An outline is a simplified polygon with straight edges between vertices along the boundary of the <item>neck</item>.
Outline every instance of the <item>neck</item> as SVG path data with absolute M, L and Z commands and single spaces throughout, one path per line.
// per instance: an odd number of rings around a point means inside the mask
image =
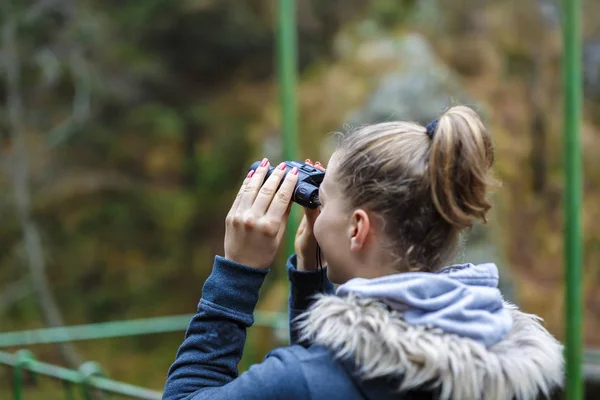
M 371 279 L 389 275 L 396 274 L 403 271 L 397 268 L 397 264 L 391 261 L 389 258 L 373 252 L 370 252 L 358 257 L 356 261 L 357 267 L 353 269 L 355 272 L 351 278 L 360 278 Z

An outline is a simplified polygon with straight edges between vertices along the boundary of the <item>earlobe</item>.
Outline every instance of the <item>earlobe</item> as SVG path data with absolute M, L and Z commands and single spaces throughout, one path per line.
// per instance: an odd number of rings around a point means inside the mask
M 353 214 L 352 219 L 350 242 L 350 247 L 351 251 L 358 251 L 362 249 L 366 243 L 369 234 L 370 228 L 370 220 L 368 215 L 365 210 L 361 209 L 357 209 Z

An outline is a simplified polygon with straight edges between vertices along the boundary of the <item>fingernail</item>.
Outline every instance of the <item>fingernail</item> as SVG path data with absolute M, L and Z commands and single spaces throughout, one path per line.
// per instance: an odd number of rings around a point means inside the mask
M 250 178 L 254 175 L 255 171 L 256 170 L 253 170 L 249 171 L 249 172 L 247 176 L 247 178 Z
M 318 161 L 314 164 L 317 166 L 324 166 Z
M 289 172 L 293 175 L 297 175 L 298 173 L 298 169 L 297 167 L 293 167 L 291 171 Z
M 267 158 L 263 158 L 263 159 L 260 165 L 261 167 L 265 167 L 268 163 L 269 162 Z
M 312 161 L 310 159 L 306 159 L 305 162 L 306 163 L 312 166 L 313 165 L 314 165 Z
M 285 162 L 281 162 L 278 166 L 277 168 L 281 170 L 285 170 L 286 169 L 286 165 Z

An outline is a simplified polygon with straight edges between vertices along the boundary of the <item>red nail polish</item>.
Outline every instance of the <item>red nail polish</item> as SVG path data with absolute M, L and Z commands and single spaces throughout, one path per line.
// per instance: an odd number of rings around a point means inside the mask
M 281 162 L 278 166 L 277 168 L 281 170 L 285 170 L 286 169 L 286 165 L 285 162 Z
M 250 178 L 254 175 L 255 171 L 256 170 L 253 170 L 249 171 L 249 172 L 247 176 L 247 178 Z
M 318 161 L 314 164 L 317 166 L 322 166 L 322 164 Z
M 289 172 L 293 175 L 297 175 L 298 173 L 298 169 L 297 167 L 293 167 L 291 171 Z
M 312 161 L 310 159 L 306 159 L 305 162 L 307 164 L 312 165 L 310 166 L 314 165 Z
M 265 167 L 268 163 L 269 162 L 267 158 L 264 158 L 261 163 L 260 165 L 261 167 Z

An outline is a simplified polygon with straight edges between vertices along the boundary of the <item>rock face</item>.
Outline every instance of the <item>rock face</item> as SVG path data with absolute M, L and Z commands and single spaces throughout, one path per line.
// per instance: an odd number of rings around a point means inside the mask
M 600 100 L 600 35 L 597 34 L 590 37 L 585 38 L 582 44 L 582 52 L 584 87 L 585 96 L 590 99 L 596 101 Z M 562 14 L 560 7 L 553 0 L 537 0 L 541 14 L 549 27 L 553 29 L 561 29 L 560 25 Z M 596 15 L 591 3 L 584 6 L 591 9 L 584 8 L 584 13 L 590 13 L 587 15 Z
M 379 83 L 362 108 L 350 114 L 346 122 L 351 125 L 359 125 L 394 120 L 410 120 L 425 124 L 435 118 L 449 106 L 460 103 L 475 106 L 463 89 L 457 77 L 450 68 L 441 62 L 426 39 L 418 34 L 408 34 L 398 39 L 383 39 L 373 42 L 373 45 L 364 49 L 362 57 L 371 57 L 382 59 L 396 58 L 398 65 L 397 69 L 382 76 Z M 514 301 L 513 289 L 507 271 L 503 267 L 501 246 L 493 233 L 495 227 L 477 225 L 466 237 L 466 244 L 455 262 L 471 262 L 475 263 L 494 262 L 498 265 L 501 276 L 501 289 L 508 300 Z
M 377 43 L 377 50 L 371 53 L 373 57 L 394 57 L 398 60 L 399 68 L 382 77 L 380 83 L 363 108 L 349 117 L 349 123 L 367 123 L 380 122 L 388 120 L 412 120 L 425 124 L 436 117 L 449 106 L 456 103 L 471 104 L 461 87 L 457 77 L 452 71 L 437 58 L 431 46 L 425 38 L 417 34 L 408 34 L 401 39 L 384 43 Z

